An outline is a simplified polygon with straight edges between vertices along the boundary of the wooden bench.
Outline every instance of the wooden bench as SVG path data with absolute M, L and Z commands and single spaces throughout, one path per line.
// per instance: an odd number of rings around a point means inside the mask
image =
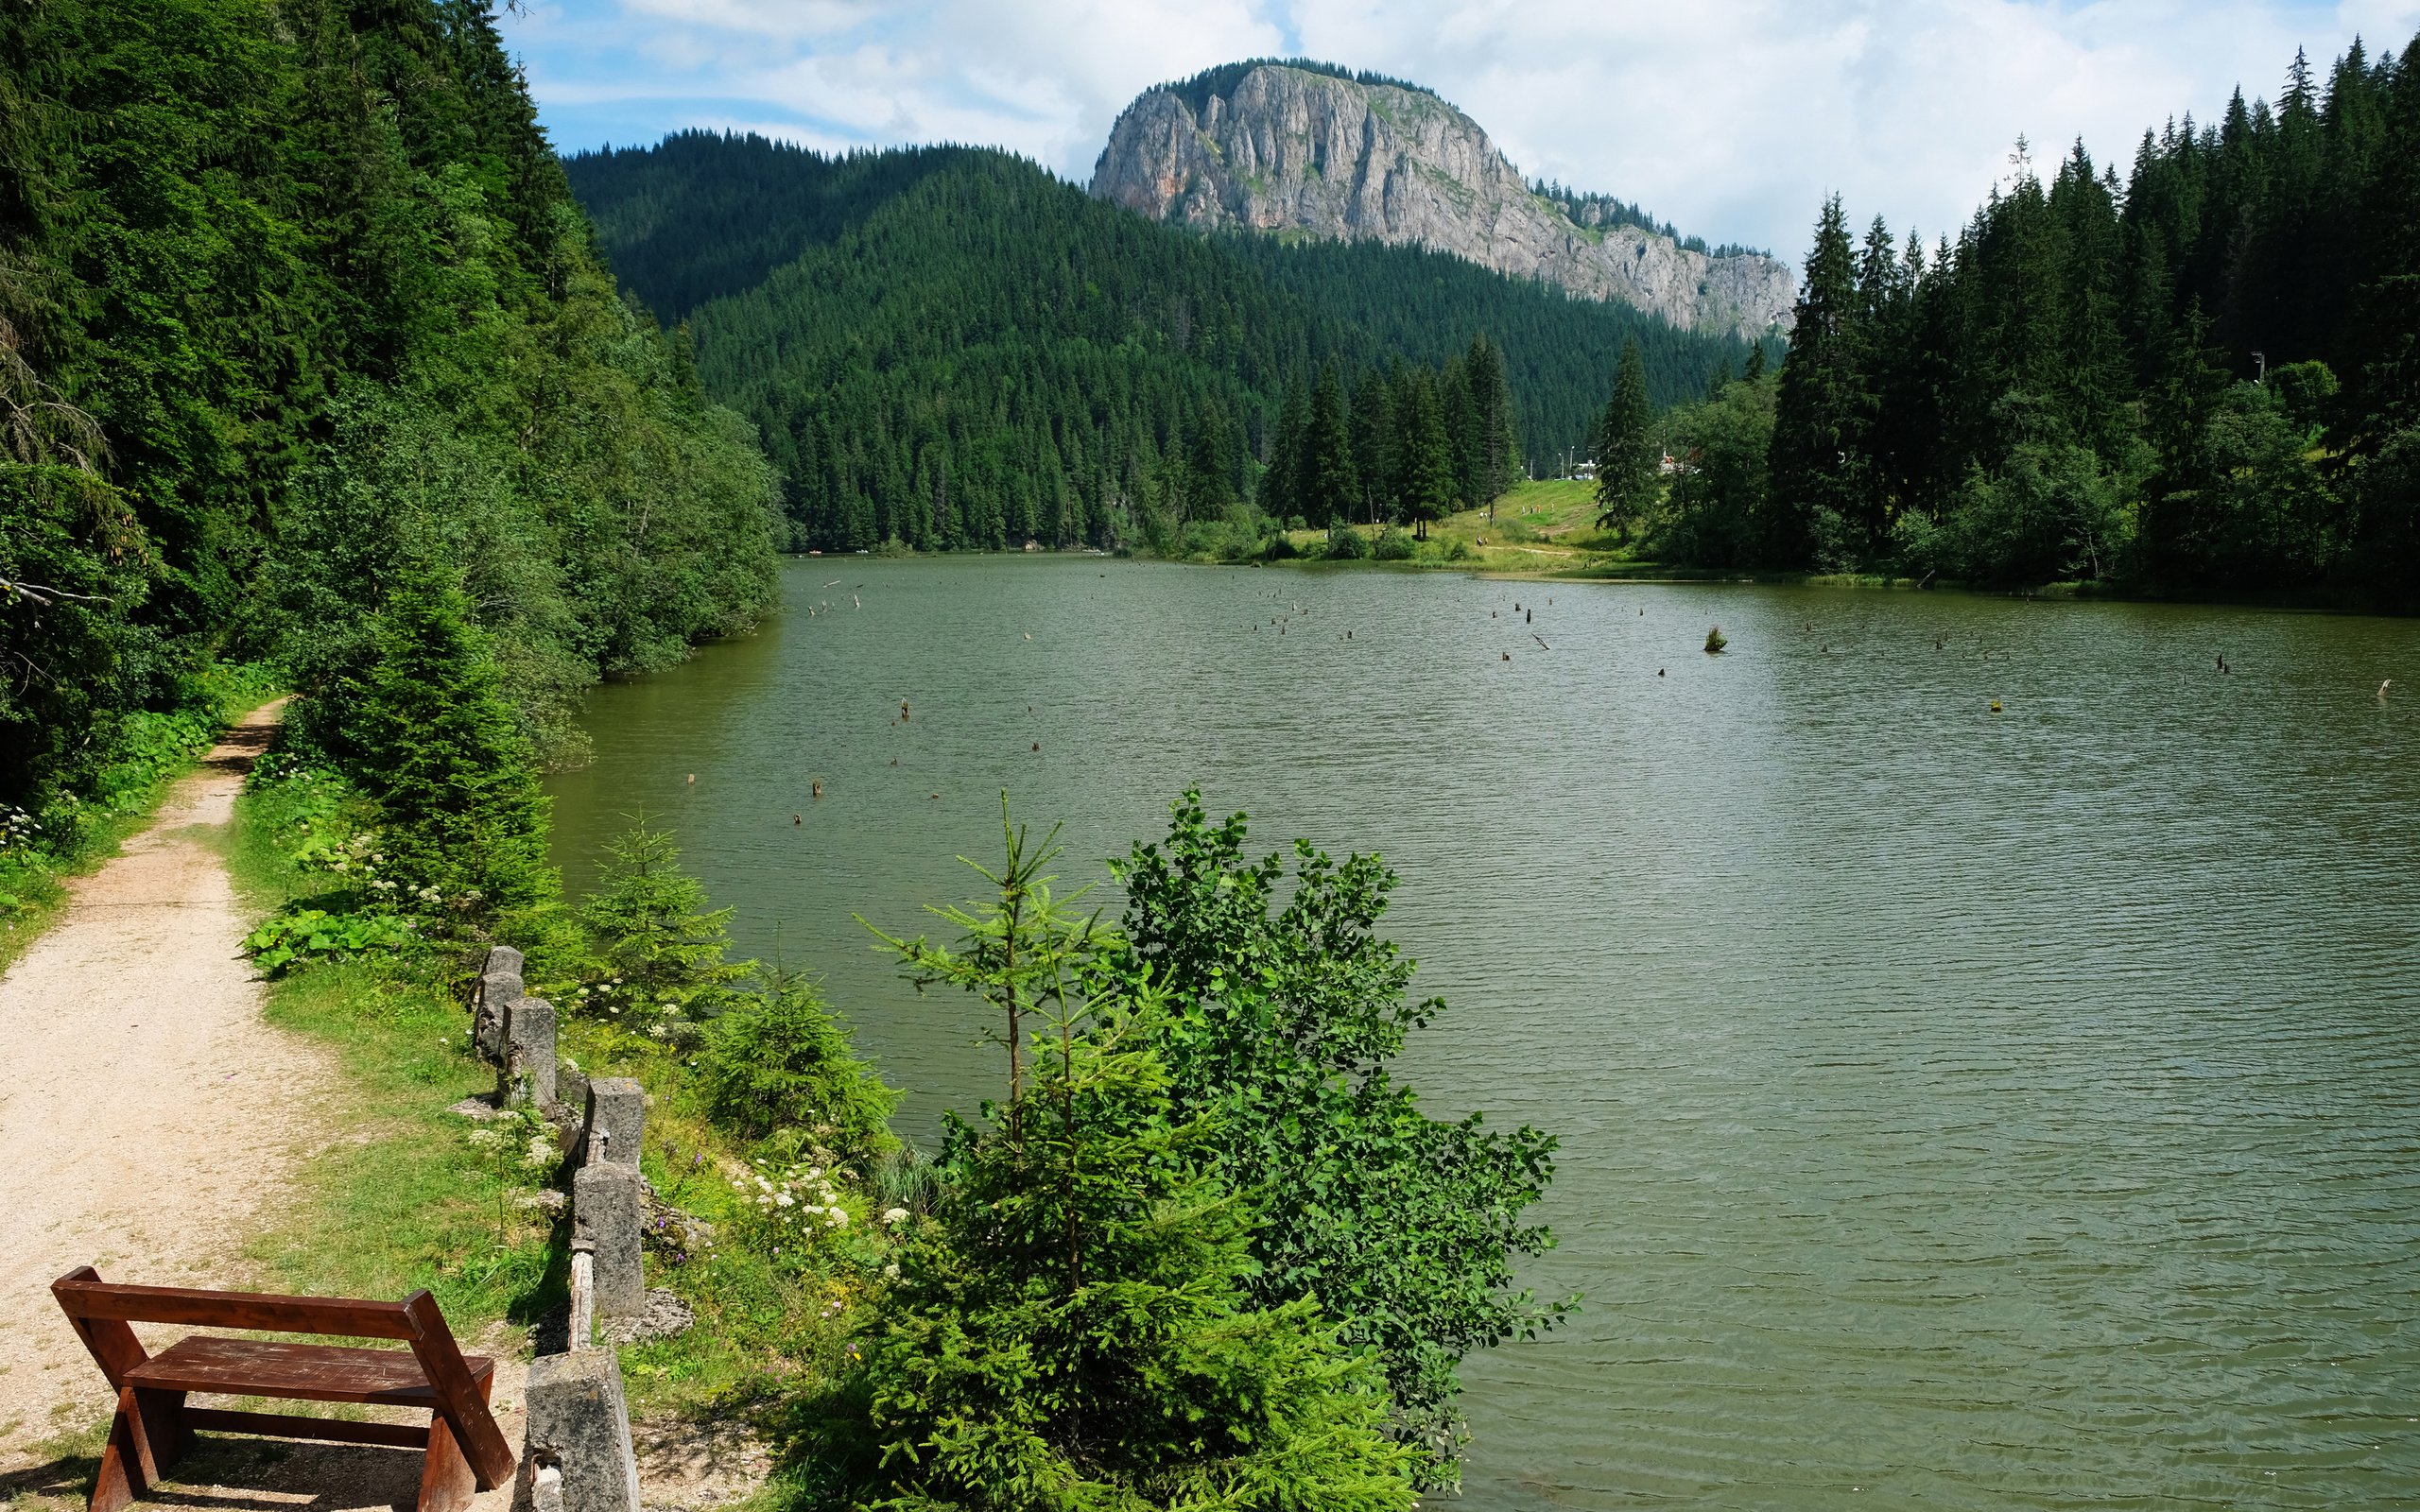
M 509 1483 L 516 1459 L 488 1407 L 495 1362 L 461 1353 L 430 1293 L 422 1289 L 399 1303 L 103 1283 L 94 1267 L 83 1266 L 53 1282 L 54 1296 L 117 1394 L 117 1407 L 90 1504 L 91 1512 L 118 1512 L 148 1490 L 189 1448 L 196 1430 L 215 1430 L 314 1440 L 418 1448 L 424 1452 L 418 1512 L 462 1512 L 475 1494 Z M 406 1407 L 430 1412 L 426 1427 L 185 1406 L 191 1391 Z M 130 1322 L 406 1341 L 409 1351 L 193 1335 L 154 1356 L 147 1353 Z

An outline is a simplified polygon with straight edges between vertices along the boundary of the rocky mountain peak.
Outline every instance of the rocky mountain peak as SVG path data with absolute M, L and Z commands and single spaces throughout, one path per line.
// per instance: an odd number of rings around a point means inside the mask
M 1583 298 L 1621 301 L 1687 329 L 1751 336 L 1789 325 L 1796 285 L 1789 266 L 1764 253 L 1697 251 L 1666 233 L 1605 215 L 1606 199 L 1536 194 L 1475 121 L 1441 97 L 1416 87 L 1296 62 L 1229 65 L 1188 81 L 1145 91 L 1119 117 L 1093 172 L 1091 194 L 1152 218 L 1207 231 L 1226 229 L 1424 245 L 1510 274 L 1553 283 Z

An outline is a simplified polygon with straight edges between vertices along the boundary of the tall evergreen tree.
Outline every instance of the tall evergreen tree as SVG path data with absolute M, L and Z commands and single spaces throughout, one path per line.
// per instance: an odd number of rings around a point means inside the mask
M 1593 455 L 1597 472 L 1595 494 L 1599 508 L 1599 526 L 1615 528 L 1625 541 L 1646 514 L 1657 484 L 1659 453 L 1653 431 L 1653 415 L 1647 394 L 1643 361 L 1635 344 L 1624 348 L 1613 392 L 1599 423 Z
M 1425 369 L 1413 369 L 1406 372 L 1397 404 L 1401 461 L 1399 507 L 1404 517 L 1413 522 L 1417 539 L 1426 539 L 1428 524 L 1452 513 L 1459 496 L 1455 458 L 1439 395 L 1440 383 Z
M 1841 541 L 1850 522 L 1862 519 L 1871 489 L 1871 466 L 1865 449 L 1870 399 L 1860 363 L 1862 354 L 1855 259 L 1840 198 L 1829 197 L 1821 214 L 1795 310 L 1790 348 L 1781 370 L 1772 456 L 1772 496 L 1760 534 L 1762 554 L 1775 566 L 1801 567 L 1814 564 L 1820 548 Z
M 374 660 L 365 676 L 345 684 L 332 715 L 348 767 L 376 808 L 381 844 L 396 902 L 406 911 L 477 928 L 503 911 L 536 902 L 552 885 L 545 864 L 547 801 L 540 790 L 532 753 L 506 699 L 489 639 L 471 624 L 470 603 L 449 570 L 417 564 L 403 574 L 376 625 Z
M 1340 521 L 1350 522 L 1360 495 L 1341 385 L 1333 369 L 1323 369 L 1313 391 L 1305 438 L 1303 477 L 1306 502 L 1305 516 L 1317 526 L 1331 528 Z
M 1467 397 L 1468 452 L 1473 488 L 1469 504 L 1485 507 L 1493 520 L 1495 502 L 1527 473 L 1521 455 L 1515 404 L 1502 353 L 1482 333 L 1475 335 L 1463 358 L 1462 369 Z M 1634 340 L 1625 343 L 1625 357 L 1638 350 Z M 1644 393 L 1644 362 L 1639 373 Z

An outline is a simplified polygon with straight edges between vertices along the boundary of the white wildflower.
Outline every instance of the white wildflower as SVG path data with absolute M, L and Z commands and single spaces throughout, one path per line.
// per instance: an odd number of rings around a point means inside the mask
M 903 1207 L 892 1207 L 882 1213 L 882 1220 L 885 1224 L 893 1226 L 906 1221 L 909 1216 L 908 1211 Z

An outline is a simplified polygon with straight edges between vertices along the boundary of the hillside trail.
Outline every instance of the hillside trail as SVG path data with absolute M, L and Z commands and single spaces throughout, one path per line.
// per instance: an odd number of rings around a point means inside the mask
M 91 1451 L 44 1449 L 45 1442 L 88 1430 L 109 1411 L 108 1386 L 47 1294 L 52 1279 L 88 1263 L 112 1280 L 242 1288 L 251 1283 L 241 1246 L 274 1211 L 302 1164 L 336 1140 L 340 1072 L 327 1048 L 264 1021 L 265 988 L 240 950 L 247 916 L 213 838 L 230 825 L 244 776 L 274 733 L 281 703 L 249 713 L 168 796 L 155 820 L 95 872 L 71 881 L 64 913 L 0 980 L 0 1044 L 8 1057 L 0 1089 L 0 1504 L 19 1494 L 81 1504 L 78 1480 Z M 295 1500 L 319 1508 L 384 1506 L 411 1496 L 410 1455 L 326 1448 L 363 1473 L 337 1476 L 355 1493 L 329 1499 L 324 1482 Z M 277 1463 L 272 1480 L 302 1479 L 323 1453 L 314 1446 Z M 518 1400 L 522 1368 L 500 1361 L 499 1402 Z M 154 1349 L 182 1331 L 140 1328 Z M 251 1494 L 268 1488 L 247 1475 Z

